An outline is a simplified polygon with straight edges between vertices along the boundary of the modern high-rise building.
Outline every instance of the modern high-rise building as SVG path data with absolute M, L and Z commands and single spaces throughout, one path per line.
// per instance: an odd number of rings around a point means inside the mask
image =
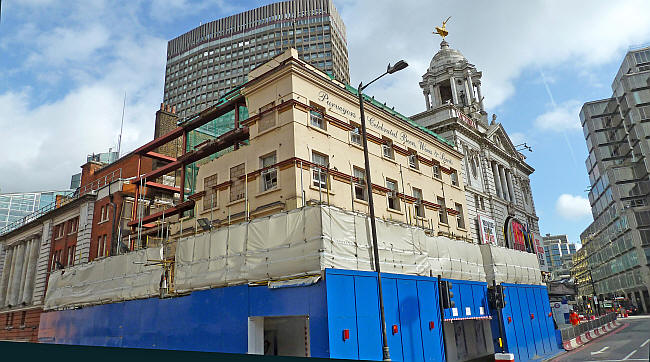
M 24 218 L 38 210 L 46 206 L 54 204 L 57 200 L 57 196 L 70 196 L 73 191 L 39 191 L 37 192 L 9 193 L 0 194 L 0 234 L 2 234 L 5 228 L 9 225 Z
M 298 49 L 300 59 L 321 70 L 343 83 L 349 83 L 349 68 L 345 26 L 334 5 L 332 0 L 293 0 L 271 4 L 204 24 L 168 42 L 164 97 L 165 105 L 175 106 L 180 117 L 199 111 L 218 99 L 230 90 L 246 82 L 248 72 L 289 48 Z
M 546 234 L 546 236 L 542 237 L 545 256 L 548 264 L 552 280 L 562 279 L 563 278 L 568 279 L 570 276 L 570 270 L 573 262 L 572 259 L 572 255 L 576 253 L 576 245 L 568 241 L 567 235 L 554 235 Z
M 650 269 L 650 182 L 649 177 L 650 163 L 650 47 L 628 51 L 612 84 L 612 97 L 585 103 L 579 113 L 589 154 L 586 164 L 591 186 L 589 197 L 594 221 L 581 235 L 581 241 L 586 251 L 596 292 L 601 299 L 624 295 L 646 312 L 650 311 Z

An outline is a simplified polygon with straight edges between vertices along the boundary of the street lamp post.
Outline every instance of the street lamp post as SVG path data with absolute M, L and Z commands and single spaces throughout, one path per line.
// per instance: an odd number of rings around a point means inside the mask
M 381 278 L 380 263 L 379 259 L 374 207 L 371 176 L 367 140 L 366 126 L 364 110 L 363 90 L 371 84 L 386 75 L 394 73 L 407 67 L 408 65 L 405 61 L 400 60 L 393 66 L 388 65 L 386 72 L 376 78 L 364 86 L 362 82 L 359 84 L 358 93 L 360 108 L 361 127 L 362 133 L 365 168 L 365 174 L 367 189 L 370 214 L 371 232 L 373 247 L 374 260 L 375 270 L 377 274 L 378 288 L 380 307 L 383 349 L 383 361 L 390 361 L 390 356 L 387 338 L 386 325 L 384 309 L 383 294 Z

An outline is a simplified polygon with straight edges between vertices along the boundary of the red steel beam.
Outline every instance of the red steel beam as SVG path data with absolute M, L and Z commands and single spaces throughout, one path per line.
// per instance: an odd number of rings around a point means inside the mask
M 199 149 L 184 154 L 175 161 L 149 172 L 141 177 L 134 179 L 131 183 L 138 184 L 143 179 L 154 179 L 191 163 L 199 160 L 239 142 L 246 140 L 249 136 L 248 127 L 243 127 L 245 128 L 234 129 L 209 142 L 204 146 Z
M 239 97 L 234 98 L 227 102 L 220 105 L 215 105 L 204 110 L 177 128 L 162 136 L 149 142 L 133 151 L 133 153 L 142 154 L 152 151 L 159 146 L 163 145 L 183 135 L 184 133 L 189 132 L 203 125 L 208 122 L 217 118 L 233 110 L 237 105 L 242 103 L 244 96 L 240 95 Z
M 180 192 L 180 188 L 175 187 L 162 184 L 151 181 L 147 181 L 146 184 L 149 187 L 151 187 L 155 189 L 166 191 L 170 191 L 175 193 Z
M 133 151 L 133 153 L 138 154 L 144 154 L 179 137 L 181 137 L 184 132 L 184 127 L 178 127 L 164 135 L 149 142 Z
M 161 219 L 163 214 L 167 217 L 175 215 L 180 213 L 186 210 L 192 209 L 194 206 L 194 200 L 188 200 L 178 204 L 172 207 L 166 209 L 144 217 L 141 219 L 143 224 L 151 223 L 159 219 Z M 128 226 L 137 226 L 139 220 L 135 220 L 128 223 Z
M 165 155 L 151 151 L 146 153 L 143 155 L 157 160 L 169 162 L 173 162 L 176 161 L 176 158 Z

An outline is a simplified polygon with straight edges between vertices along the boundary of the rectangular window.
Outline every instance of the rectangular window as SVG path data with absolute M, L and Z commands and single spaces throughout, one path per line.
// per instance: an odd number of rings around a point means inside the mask
M 25 327 L 26 319 L 26 311 L 22 311 L 21 316 L 20 327 L 23 328 Z
M 354 185 L 355 199 L 367 201 L 367 189 L 365 179 L 365 170 L 354 166 L 353 170 L 354 176 L 357 180 Z
M 217 174 L 215 174 L 204 178 L 204 191 L 205 193 L 203 197 L 203 210 L 209 210 L 213 208 L 217 207 L 217 190 L 214 188 L 217 184 Z
M 393 142 L 389 139 L 384 138 L 383 141 L 382 147 L 382 151 L 383 157 L 390 159 L 394 159 L 394 153 L 392 143 Z
M 245 164 L 243 163 L 234 167 L 230 168 L 230 179 L 231 183 L 230 188 L 230 200 L 231 202 L 246 198 L 245 197 L 245 180 L 241 177 L 245 175 Z
M 352 126 L 352 130 L 350 132 L 350 141 L 353 143 L 361 146 L 362 144 L 361 129 L 359 125 L 352 123 L 351 126 Z
M 312 161 L 315 165 L 312 170 L 313 186 L 321 188 L 327 188 L 327 170 L 329 163 L 328 156 L 318 153 L 314 151 L 312 154 Z
M 433 167 L 433 174 L 434 178 L 441 179 L 441 174 L 440 165 L 438 164 L 434 164 Z
M 400 210 L 400 205 L 398 195 L 398 189 L 397 182 L 393 180 L 389 179 L 386 179 L 386 187 L 390 190 L 387 194 L 388 202 L 388 208 L 394 210 Z
M 276 153 L 274 152 L 261 157 L 260 158 L 260 167 L 262 168 L 261 175 L 261 191 L 266 191 L 277 187 L 277 167 L 272 167 L 277 163 L 276 158 Z
M 416 200 L 415 205 L 415 213 L 417 217 L 423 217 L 425 216 L 424 211 L 424 206 L 422 202 L 423 201 L 422 190 L 417 188 L 413 188 L 413 196 Z
M 419 170 L 419 164 L 416 151 L 409 149 L 409 153 L 408 157 L 409 167 L 410 167 L 417 170 L 418 168 Z
M 62 238 L 64 235 L 65 227 L 65 223 L 62 223 L 57 226 L 57 230 L 56 239 Z
M 452 172 L 450 176 L 452 185 L 457 186 L 459 186 L 458 175 L 457 171 L 452 169 Z
M 447 214 L 445 203 L 445 199 L 441 197 L 437 197 L 437 202 L 440 206 L 439 213 L 439 222 L 442 223 L 446 224 L 448 223 Z
M 462 205 L 458 203 L 455 203 L 455 208 L 458 213 L 456 217 L 457 217 L 457 227 L 460 228 L 464 229 L 465 227 L 464 215 L 463 212 Z
M 75 257 L 76 246 L 74 245 L 68 248 L 67 264 L 65 265 L 72 266 L 74 265 Z
M 98 238 L 97 245 L 98 243 L 97 256 L 98 258 L 103 256 L 104 246 L 102 241 L 104 237 L 100 236 Z
M 107 243 L 107 234 L 103 235 L 102 243 L 103 245 L 103 256 L 108 256 L 110 253 L 110 248 L 108 244 Z
M 315 127 L 317 127 L 324 130 L 326 129 L 323 114 L 317 111 L 310 111 L 310 124 Z

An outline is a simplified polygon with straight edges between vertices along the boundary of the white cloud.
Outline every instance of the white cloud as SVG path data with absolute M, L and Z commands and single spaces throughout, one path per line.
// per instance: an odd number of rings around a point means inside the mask
M 561 132 L 562 131 L 579 131 L 582 129 L 579 119 L 579 113 L 582 103 L 575 100 L 570 100 L 558 105 L 537 117 L 534 122 L 536 127 L 542 130 Z
M 563 194 L 559 196 L 556 202 L 556 212 L 565 219 L 572 221 L 581 220 L 591 216 L 591 208 L 588 199 L 579 195 Z
M 368 91 L 379 99 L 386 100 L 396 105 L 396 109 L 408 116 L 423 111 L 425 103 L 418 84 L 430 61 L 439 48 L 440 38 L 430 33 L 448 16 L 453 16 L 446 26 L 450 33 L 447 39 L 451 47 L 459 50 L 483 72 L 482 91 L 487 107 L 492 108 L 501 104 L 515 92 L 514 82 L 524 70 L 553 67 L 562 64 L 572 65 L 579 69 L 590 68 L 622 57 L 629 44 L 647 42 L 650 37 L 650 23 L 644 15 L 650 13 L 650 2 L 636 1 L 610 2 L 606 1 L 572 2 L 521 1 L 481 2 L 429 2 L 406 0 L 399 2 L 360 0 L 342 0 L 336 2 L 347 28 L 352 84 L 356 85 L 362 80 L 366 82 L 382 72 L 387 63 L 403 58 L 410 64 L 409 68 L 373 85 Z M 612 24 L 616 24 L 616 31 L 611 31 Z M 482 14 L 478 18 L 468 14 Z
M 122 112 L 123 96 L 127 92 L 127 100 L 122 148 L 124 154 L 152 138 L 155 112 L 162 98 L 166 49 L 166 40 L 148 35 L 137 23 L 124 23 L 118 14 L 104 13 L 101 2 L 88 7 L 81 7 L 78 12 L 97 13 L 83 22 L 65 18 L 60 22 L 67 24 L 65 28 L 54 28 L 51 33 L 23 42 L 21 49 L 33 62 L 18 72 L 25 77 L 33 76 L 35 80 L 31 86 L 0 91 L 0 127 L 3 135 L 13 135 L 0 141 L 0 153 L 4 156 L 0 162 L 0 188 L 5 192 L 68 188 L 71 174 L 79 172 L 87 154 L 108 151 L 109 147 L 116 148 Z M 39 25 L 27 24 L 25 29 L 32 29 Z M 14 37 L 12 47 L 20 40 Z M 55 96 L 47 96 L 47 92 L 54 92 Z M 94 24 L 98 18 L 102 22 Z

